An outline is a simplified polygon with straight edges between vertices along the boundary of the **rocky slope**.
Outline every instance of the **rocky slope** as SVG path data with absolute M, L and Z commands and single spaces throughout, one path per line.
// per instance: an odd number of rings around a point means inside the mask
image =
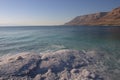
M 10 56 L 5 58 L 5 57 L 0 58 L 0 80 L 36 80 L 113 80 L 105 73 L 106 68 L 101 61 L 103 55 L 96 54 L 96 52 L 95 51 L 85 52 L 73 50 L 61 50 L 53 53 L 38 54 L 28 53 L 16 54 L 18 55 Z
M 103 12 L 92 14 L 85 15 L 81 16 L 79 16 L 70 21 L 70 22 L 64 24 L 67 25 L 102 25 L 106 26 L 109 25 L 116 26 L 120 26 L 120 7 L 119 7 L 117 8 L 116 8 L 109 12 Z

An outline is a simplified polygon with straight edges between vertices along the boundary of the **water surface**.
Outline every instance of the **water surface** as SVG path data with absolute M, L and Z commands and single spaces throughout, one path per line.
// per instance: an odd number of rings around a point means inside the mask
M 105 56 L 109 56 L 109 59 L 106 58 L 106 63 L 109 67 L 110 70 L 116 70 L 116 68 L 119 72 L 120 68 L 120 27 L 105 26 L 87 27 L 89 26 L 22 26 L 20 27 L 0 27 L 0 54 L 1 56 L 7 54 L 15 54 L 23 52 L 30 52 L 39 53 L 50 52 L 59 50 L 63 49 L 86 50 L 84 51 L 94 50 L 99 51 L 105 54 L 107 55 Z

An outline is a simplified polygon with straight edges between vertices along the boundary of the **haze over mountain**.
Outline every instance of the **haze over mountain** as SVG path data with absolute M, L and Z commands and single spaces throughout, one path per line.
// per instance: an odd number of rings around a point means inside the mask
M 67 23 L 64 24 L 66 25 L 91 25 L 89 26 L 96 25 L 101 25 L 105 26 L 109 25 L 116 26 L 120 26 L 120 7 L 116 8 L 109 12 L 102 12 L 91 14 L 80 16 L 78 16 L 69 22 Z

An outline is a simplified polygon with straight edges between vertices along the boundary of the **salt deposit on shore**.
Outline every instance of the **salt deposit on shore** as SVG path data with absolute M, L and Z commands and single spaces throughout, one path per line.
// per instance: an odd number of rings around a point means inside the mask
M 105 74 L 104 71 L 106 68 L 100 60 L 101 56 L 97 55 L 94 51 L 92 52 L 87 52 L 85 53 L 81 51 L 71 50 L 61 50 L 51 53 L 38 54 L 30 53 L 23 53 L 12 56 L 2 57 L 0 60 L 0 80 L 9 80 L 7 79 L 14 80 L 12 79 L 17 80 L 105 80 L 110 80 L 109 78 L 104 75 Z

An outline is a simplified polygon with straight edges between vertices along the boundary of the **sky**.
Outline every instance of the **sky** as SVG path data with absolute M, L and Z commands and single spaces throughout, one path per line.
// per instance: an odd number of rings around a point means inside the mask
M 25 26 L 26 25 L 62 25 L 67 22 L 74 18 L 74 17 L 87 14 L 99 12 L 104 12 L 109 11 L 115 8 L 120 6 L 120 0 L 0 0 L 0 26 L 10 26 L 15 25 L 21 26 L 21 25 Z

